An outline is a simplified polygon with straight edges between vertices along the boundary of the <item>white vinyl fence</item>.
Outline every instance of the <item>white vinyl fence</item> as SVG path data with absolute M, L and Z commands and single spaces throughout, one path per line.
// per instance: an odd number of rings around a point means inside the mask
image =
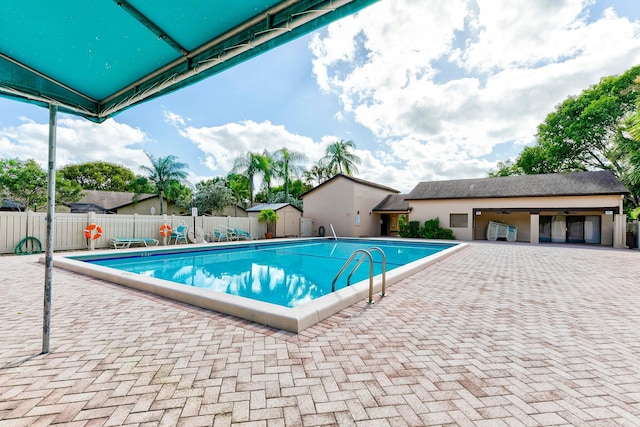
M 159 239 L 161 245 L 163 240 L 159 233 L 160 227 L 164 224 L 168 224 L 175 230 L 179 224 L 183 224 L 189 227 L 200 227 L 206 233 L 212 233 L 216 227 L 226 231 L 225 227 L 237 228 L 250 232 L 254 239 L 262 238 L 266 230 L 266 224 L 258 222 L 256 218 L 238 217 L 195 217 L 168 215 L 115 215 L 88 213 L 79 214 L 73 213 L 55 213 L 54 250 L 75 250 L 88 249 L 89 243 L 84 233 L 85 228 L 90 224 L 96 224 L 102 228 L 102 236 L 93 242 L 96 249 L 110 248 L 110 238 L 150 238 Z M 28 236 L 36 237 L 41 243 L 44 251 L 46 242 L 46 213 L 28 212 L 0 212 L 0 253 L 13 253 L 17 245 Z

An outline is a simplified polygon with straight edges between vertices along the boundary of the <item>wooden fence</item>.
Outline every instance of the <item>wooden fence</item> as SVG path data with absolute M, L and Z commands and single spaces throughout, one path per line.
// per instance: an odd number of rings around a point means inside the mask
M 93 243 L 96 249 L 110 248 L 110 238 L 155 238 L 163 242 L 159 232 L 161 225 L 168 224 L 174 229 L 181 224 L 191 227 L 195 226 L 203 229 L 205 233 L 211 233 L 216 228 L 232 227 L 250 232 L 254 238 L 261 238 L 266 230 L 265 224 L 258 222 L 256 218 L 238 217 L 193 217 L 169 215 L 141 215 L 137 214 L 127 215 L 116 215 L 89 213 L 80 214 L 72 213 L 56 213 L 54 217 L 55 224 L 54 231 L 54 250 L 79 250 L 89 248 L 89 243 L 84 233 L 85 228 L 90 224 L 98 224 L 102 229 L 103 235 Z M 0 212 L 0 253 L 13 253 L 17 245 L 25 238 L 29 236 L 35 237 L 41 242 L 43 251 L 46 243 L 46 213 L 28 212 Z

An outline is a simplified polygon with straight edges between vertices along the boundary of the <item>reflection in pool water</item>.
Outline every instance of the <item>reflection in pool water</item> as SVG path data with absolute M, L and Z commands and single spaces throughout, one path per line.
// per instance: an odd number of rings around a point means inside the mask
M 190 252 L 164 253 L 147 252 L 142 255 L 129 254 L 125 256 L 106 259 L 85 259 L 88 262 L 200 288 L 236 295 L 288 307 L 295 307 L 331 292 L 331 282 L 344 263 L 357 248 L 369 248 L 373 245 L 382 247 L 387 257 L 387 270 L 392 269 L 448 248 L 453 245 L 395 243 L 380 241 L 347 241 L 301 241 L 296 243 L 241 246 L 224 248 L 217 246 L 210 249 Z M 368 266 L 363 266 L 353 276 L 351 284 L 368 278 Z M 373 252 L 375 274 L 381 273 L 381 256 Z M 346 273 L 337 284 L 336 289 L 346 286 Z

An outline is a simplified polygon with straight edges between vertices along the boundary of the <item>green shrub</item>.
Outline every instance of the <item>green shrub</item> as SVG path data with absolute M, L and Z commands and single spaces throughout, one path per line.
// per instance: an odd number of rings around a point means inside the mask
M 420 237 L 427 239 L 446 239 L 451 240 L 455 239 L 454 235 L 451 229 L 441 228 L 439 225 L 439 218 L 435 218 L 425 222 L 419 232 Z
M 408 223 L 400 222 L 400 226 L 399 235 L 402 237 L 416 238 L 421 236 L 419 235 L 420 228 L 419 221 L 409 221 Z

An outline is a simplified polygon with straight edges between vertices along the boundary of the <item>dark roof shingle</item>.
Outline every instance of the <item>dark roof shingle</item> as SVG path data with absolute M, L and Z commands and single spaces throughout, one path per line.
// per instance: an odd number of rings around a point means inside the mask
M 108 210 L 116 209 L 134 203 L 133 199 L 135 195 L 134 193 L 109 191 L 87 190 L 83 190 L 83 197 L 76 203 L 79 204 L 96 205 Z M 140 194 L 137 201 L 144 200 L 158 196 L 155 194 Z
M 373 212 L 383 212 L 400 211 L 405 212 L 410 210 L 409 202 L 405 200 L 406 195 L 400 194 L 390 194 L 385 197 L 378 205 L 373 208 Z
M 630 193 L 625 186 L 609 171 L 589 171 L 587 172 L 529 175 L 443 181 L 420 182 L 405 198 L 408 200 L 451 199 L 484 198 L 533 197 L 554 196 L 624 194 Z

